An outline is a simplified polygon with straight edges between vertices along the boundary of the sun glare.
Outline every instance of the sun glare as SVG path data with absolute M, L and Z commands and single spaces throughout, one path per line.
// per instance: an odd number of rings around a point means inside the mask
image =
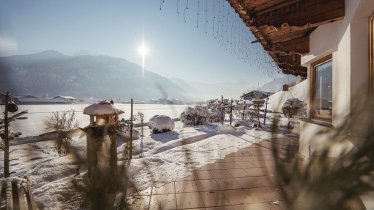
M 148 54 L 149 50 L 149 49 L 143 42 L 142 44 L 139 48 L 138 51 L 140 55 L 144 56 Z

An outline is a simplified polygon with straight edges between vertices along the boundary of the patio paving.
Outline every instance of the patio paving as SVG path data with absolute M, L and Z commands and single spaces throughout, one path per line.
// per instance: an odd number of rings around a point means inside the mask
M 277 185 L 275 181 L 273 166 L 274 166 L 271 149 L 271 141 L 265 140 L 258 143 L 230 154 L 224 158 L 195 170 L 193 175 L 179 180 L 173 181 L 160 187 L 154 187 L 149 190 L 144 191 L 133 197 L 131 202 L 133 209 L 178 209 L 211 210 L 279 210 L 286 209 L 283 202 Z M 277 139 L 278 144 L 282 151 L 286 150 L 289 144 L 297 146 L 297 140 L 288 138 L 283 140 Z

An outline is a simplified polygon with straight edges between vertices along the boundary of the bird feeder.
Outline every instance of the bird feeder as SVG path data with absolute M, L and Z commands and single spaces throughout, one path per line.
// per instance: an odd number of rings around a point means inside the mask
M 90 105 L 84 109 L 83 114 L 90 115 L 90 123 L 86 128 L 82 129 L 87 135 L 87 154 L 88 176 L 92 184 L 96 187 L 101 188 L 105 188 L 108 186 L 115 185 L 116 179 L 118 175 L 116 137 L 116 128 L 118 124 L 118 115 L 125 113 L 121 110 L 114 108 L 113 104 L 108 101 L 103 101 Z
M 113 125 L 118 123 L 118 115 L 124 113 L 123 111 L 115 108 L 114 107 L 111 102 L 105 100 L 98 103 L 93 104 L 89 106 L 84 109 L 83 114 L 89 115 L 90 117 L 90 126 L 98 126 Z

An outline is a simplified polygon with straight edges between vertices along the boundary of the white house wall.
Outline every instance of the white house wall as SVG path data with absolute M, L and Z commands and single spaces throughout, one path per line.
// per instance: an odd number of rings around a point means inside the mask
M 308 77 L 310 77 L 311 63 L 324 57 L 332 53 L 333 79 L 333 113 L 332 126 L 337 127 L 350 112 L 355 100 L 354 96 L 368 86 L 368 44 L 368 19 L 374 9 L 374 0 L 345 0 L 346 7 L 345 16 L 343 20 L 321 26 L 311 33 L 310 38 L 310 54 L 306 55 L 302 57 L 302 65 L 308 67 Z M 311 152 L 317 149 L 316 143 L 317 139 L 314 134 L 330 128 L 313 123 L 307 122 L 301 122 L 300 129 L 300 154 L 305 157 L 309 157 Z M 327 137 L 319 139 L 318 148 L 323 141 L 328 141 Z M 353 146 L 348 140 L 344 148 L 348 145 Z M 340 152 L 335 152 L 331 156 L 336 156 Z M 310 102 L 310 97 L 308 96 L 309 106 Z M 308 88 L 308 95 L 311 93 Z

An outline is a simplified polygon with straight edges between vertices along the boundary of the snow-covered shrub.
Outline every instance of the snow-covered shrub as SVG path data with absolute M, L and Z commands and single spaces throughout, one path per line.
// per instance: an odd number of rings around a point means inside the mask
M 220 122 L 221 120 L 221 111 L 218 109 L 209 109 L 208 114 L 209 114 L 208 118 L 208 122 L 212 123 L 216 122 Z
M 185 125 L 191 126 L 202 125 L 206 123 L 207 123 L 209 115 L 209 110 L 205 107 L 200 106 L 197 106 L 193 107 L 189 107 L 183 112 L 182 113 L 180 117 L 181 120 L 184 124 Z
M 173 120 L 168 116 L 162 115 L 155 115 L 150 119 L 148 127 L 151 129 L 152 133 L 161 133 L 171 131 L 175 128 L 175 124 Z
M 287 125 L 288 129 L 292 128 L 291 123 L 291 118 L 298 117 L 305 117 L 306 115 L 306 104 L 302 101 L 301 101 L 297 98 L 292 98 L 290 99 L 289 99 L 283 104 L 282 109 L 283 114 L 289 119 L 289 121 Z
M 290 118 L 297 117 L 295 116 L 301 117 L 305 117 L 306 115 L 306 104 L 302 101 L 297 98 L 292 98 L 290 99 L 289 99 L 283 104 L 282 109 L 283 114 L 287 117 Z
M 197 106 L 193 107 L 189 107 L 181 114 L 180 118 L 184 125 L 193 126 L 201 125 L 205 124 L 209 122 L 219 122 L 221 114 L 219 110 L 215 109 L 209 109 L 206 107 L 200 106 Z
M 129 139 L 130 139 L 130 128 L 126 126 L 125 126 L 121 129 L 121 133 L 124 138 Z M 140 135 L 139 131 L 135 129 L 133 129 L 132 135 L 132 139 L 134 140 L 139 139 Z

